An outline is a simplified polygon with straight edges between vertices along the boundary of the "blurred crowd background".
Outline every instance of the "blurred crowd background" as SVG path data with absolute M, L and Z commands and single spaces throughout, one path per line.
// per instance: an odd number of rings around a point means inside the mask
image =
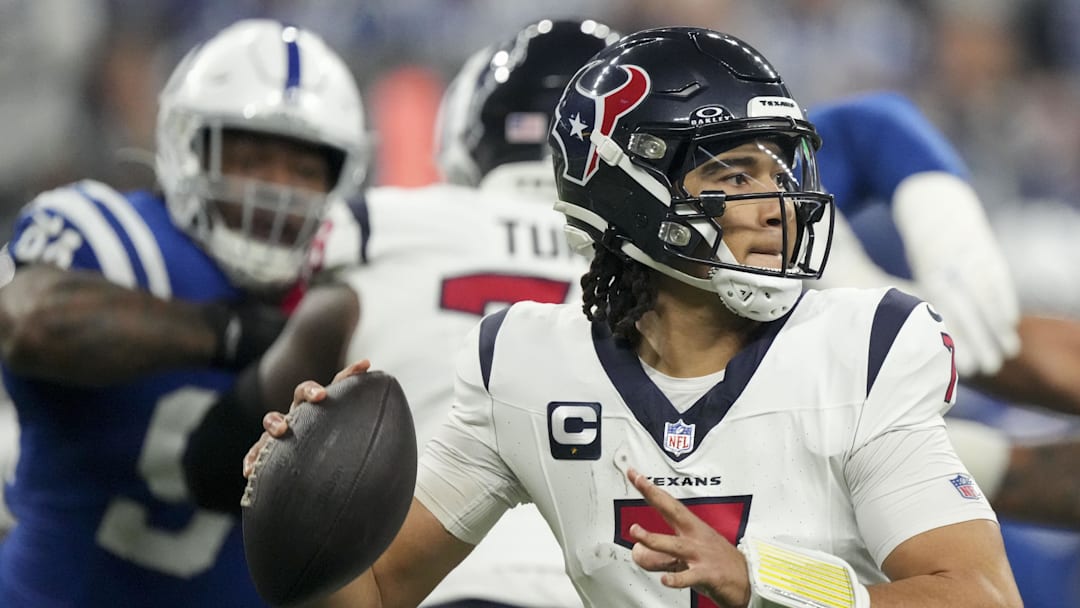
M 153 185 L 152 157 L 157 91 L 185 50 L 238 17 L 267 16 L 316 29 L 350 61 L 362 85 L 371 127 L 379 133 L 379 154 L 374 179 L 377 184 L 421 185 L 436 178 L 430 156 L 432 123 L 443 86 L 469 53 L 541 17 L 593 17 L 622 32 L 663 25 L 700 25 L 736 34 L 763 51 L 786 77 L 794 93 L 806 106 L 865 90 L 888 88 L 909 93 L 962 152 L 1007 251 L 1020 251 L 1028 262 L 1019 273 L 1026 306 L 1080 314 L 1080 281 L 1071 270 L 1080 248 L 1072 234 L 1080 228 L 1080 9 L 1079 0 L 689 0 L 233 0 L 0 0 L 0 234 L 7 235 L 14 212 L 38 191 L 74 179 L 92 176 L 120 188 Z M 1055 285 L 1052 295 L 1037 286 Z

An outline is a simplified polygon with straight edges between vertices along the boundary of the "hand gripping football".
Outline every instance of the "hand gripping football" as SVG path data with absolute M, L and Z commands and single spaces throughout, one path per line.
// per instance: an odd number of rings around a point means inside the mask
M 316 599 L 336 591 L 374 563 L 400 529 L 411 503 L 416 476 L 417 452 L 414 426 L 408 403 L 395 377 L 375 370 L 328 385 L 326 399 L 317 404 L 301 403 L 288 415 L 290 431 L 282 438 L 269 441 L 258 456 L 242 501 L 243 542 L 251 576 L 260 595 L 272 605 L 286 606 Z

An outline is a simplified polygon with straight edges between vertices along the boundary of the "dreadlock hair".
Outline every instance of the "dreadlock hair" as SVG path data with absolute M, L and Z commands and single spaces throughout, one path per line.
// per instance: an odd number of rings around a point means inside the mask
M 628 340 L 632 345 L 637 345 L 642 338 L 635 324 L 645 313 L 653 309 L 656 299 L 656 289 L 648 269 L 643 265 L 598 243 L 595 247 L 595 254 L 592 260 L 589 272 L 582 277 L 581 284 L 583 291 L 583 312 L 590 321 L 597 321 L 605 323 L 614 336 Z

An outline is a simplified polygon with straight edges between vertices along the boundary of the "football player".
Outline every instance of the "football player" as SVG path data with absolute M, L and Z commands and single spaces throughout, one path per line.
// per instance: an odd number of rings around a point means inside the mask
M 1013 439 L 1009 413 L 1017 410 L 987 396 L 1074 414 L 1080 413 L 1079 326 L 1073 319 L 1038 317 L 1021 312 L 1005 259 L 970 183 L 967 167 L 952 146 L 908 98 L 896 93 L 882 92 L 852 96 L 811 109 L 810 116 L 825 143 L 818 156 L 823 182 L 835 198 L 837 208 L 850 216 L 855 230 L 838 220 L 834 236 L 833 256 L 820 285 L 865 287 L 891 285 L 926 297 L 948 320 L 957 345 L 958 369 L 962 352 L 967 352 L 957 406 L 948 420 L 950 439 L 1002 519 L 1002 529 L 1018 585 L 1027 606 L 1080 604 L 1080 591 L 1075 584 L 1075 568 L 1080 562 L 1080 536 L 1059 528 L 1080 529 L 1080 476 L 1075 474 L 1075 463 L 1080 454 L 1080 441 L 1066 433 L 1036 442 Z M 1060 429 L 1061 418 L 1050 419 Z
M 16 406 L 21 427 L 20 458 L 5 497 L 18 522 L 0 547 L 0 606 L 262 606 L 245 567 L 238 516 L 244 480 L 234 465 L 261 431 L 261 416 L 305 377 L 331 377 L 341 364 L 359 310 L 351 288 L 305 280 L 303 270 L 328 201 L 353 195 L 366 167 L 362 107 L 355 80 L 340 57 L 315 33 L 267 20 L 244 20 L 230 26 L 190 52 L 175 69 L 159 99 L 156 170 L 162 192 L 118 192 L 100 182 L 84 181 L 43 193 L 23 208 L 8 247 L 18 270 L 0 293 L 0 344 L 5 384 Z
M 850 97 L 811 109 L 810 114 L 825 142 L 820 156 L 823 181 L 861 239 L 856 241 L 846 223 L 837 223 L 836 247 L 845 250 L 823 279 L 824 285 L 865 286 L 897 285 L 934 303 L 955 327 L 958 370 L 964 380 L 995 396 L 1080 415 L 1080 376 L 1072 372 L 1080 363 L 1075 345 L 1080 341 L 1080 326 L 1073 320 L 1022 314 L 1007 262 L 972 186 L 968 183 L 969 173 L 958 153 L 911 101 L 896 93 L 881 92 Z
M 590 270 L 582 282 L 584 311 L 576 304 L 519 303 L 483 319 L 459 356 L 454 408 L 422 457 L 414 504 L 396 540 L 374 566 L 329 600 L 340 605 L 414 606 L 477 543 L 510 506 L 534 502 L 560 541 L 571 577 L 586 605 L 685 606 L 776 604 L 786 606 L 1016 606 L 1020 604 L 993 511 L 949 444 L 941 414 L 955 401 L 953 341 L 940 316 L 924 302 L 893 289 L 805 291 L 801 280 L 819 277 L 828 256 L 833 208 L 819 181 L 815 156 L 818 137 L 770 63 L 742 39 L 698 28 L 667 28 L 633 33 L 596 55 L 568 84 L 559 102 L 550 138 L 561 209 L 577 246 L 595 248 Z M 685 571 L 686 560 L 649 560 L 669 545 L 672 529 L 676 546 L 703 538 L 715 557 L 702 581 L 657 576 L 648 570 Z M 656 491 L 662 487 L 687 507 L 667 529 Z M 294 402 L 326 394 L 317 383 L 304 382 L 294 392 Z M 283 415 L 271 413 L 263 423 L 279 435 L 286 427 Z M 245 461 L 249 472 L 258 444 Z
M 420 447 L 427 443 L 445 419 L 453 399 L 454 357 L 466 336 L 482 316 L 520 300 L 560 303 L 580 300 L 580 277 L 588 270 L 585 260 L 571 251 L 563 235 L 564 216 L 551 210 L 555 195 L 546 136 L 551 115 L 566 82 L 588 59 L 617 37 L 606 25 L 594 21 L 541 20 L 474 54 L 465 63 L 444 94 L 437 123 L 437 163 L 446 183 L 420 188 L 371 188 L 353 208 L 351 216 L 335 206 L 323 263 L 347 269 L 343 275 L 361 295 L 364 310 L 349 351 L 352 359 L 367 358 L 400 380 L 413 410 Z M 512 510 L 452 573 L 424 601 L 424 606 L 527 606 L 539 608 L 573 607 L 582 605 L 566 574 L 560 547 L 534 506 L 523 505 Z

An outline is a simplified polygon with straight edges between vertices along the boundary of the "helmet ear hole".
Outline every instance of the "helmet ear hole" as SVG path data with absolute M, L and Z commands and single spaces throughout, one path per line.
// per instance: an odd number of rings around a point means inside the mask
M 339 149 L 324 145 L 319 147 L 324 156 L 328 167 L 326 189 L 331 191 L 344 177 L 342 173 L 346 158 L 345 152 Z

